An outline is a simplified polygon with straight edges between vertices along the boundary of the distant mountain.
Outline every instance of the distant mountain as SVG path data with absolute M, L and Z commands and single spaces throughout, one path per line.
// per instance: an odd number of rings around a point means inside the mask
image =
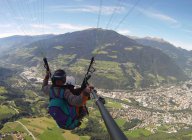
M 34 66 L 38 67 L 41 62 L 42 64 L 42 58 L 41 54 L 47 54 L 47 56 L 52 68 L 56 68 L 63 67 L 68 73 L 76 76 L 78 81 L 82 80 L 84 74 L 85 74 L 89 60 L 92 56 L 96 56 L 96 66 L 97 71 L 94 77 L 92 82 L 96 85 L 100 87 L 107 88 L 131 88 L 144 87 L 161 83 L 175 82 L 187 79 L 187 77 L 171 58 L 160 50 L 152 47 L 144 46 L 139 44 L 134 40 L 125 36 L 121 35 L 116 32 L 111 30 L 95 29 L 88 29 L 88 30 L 73 32 L 55 36 L 48 39 L 40 40 L 32 43 L 23 47 L 19 48 L 4 55 L 4 59 L 6 56 L 6 62 L 24 65 L 29 67 Z
M 6 82 L 8 78 L 12 76 L 14 73 L 15 75 L 15 71 L 12 70 L 7 68 L 0 67 L 0 86 L 7 86 Z
M 149 46 L 157 48 L 161 50 L 173 59 L 178 65 L 179 66 L 183 69 L 188 76 L 192 76 L 192 51 L 190 51 L 183 49 L 179 47 L 177 47 L 170 43 L 162 39 L 146 37 L 147 38 L 134 38 L 138 43 L 142 45 Z
M 13 49 L 24 46 L 36 41 L 40 40 L 47 39 L 54 36 L 55 35 L 44 35 L 30 36 L 26 36 L 17 35 L 13 36 L 4 38 L 0 38 L 0 53 L 4 52 L 5 51 L 10 51 L 10 49 Z
M 6 68 L 0 67 L 0 77 L 2 78 L 3 77 L 10 76 L 13 72 L 13 70 Z

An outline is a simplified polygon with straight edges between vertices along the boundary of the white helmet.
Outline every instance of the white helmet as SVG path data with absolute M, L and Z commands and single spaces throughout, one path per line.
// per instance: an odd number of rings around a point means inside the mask
M 73 76 L 67 76 L 66 79 L 66 85 L 71 85 L 75 86 L 75 82 L 76 84 L 75 79 Z

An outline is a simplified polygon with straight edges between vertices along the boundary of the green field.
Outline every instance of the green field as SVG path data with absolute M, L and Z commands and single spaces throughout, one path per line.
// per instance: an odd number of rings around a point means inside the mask
M 126 121 L 127 120 L 122 119 L 118 118 L 120 119 L 115 119 L 116 122 L 119 127 L 122 128 Z
M 123 108 L 121 104 L 121 103 L 113 101 L 107 100 L 107 102 L 105 106 L 111 108 L 119 109 Z
M 63 50 L 64 48 L 64 46 L 55 46 L 54 48 L 59 50 Z
M 35 95 L 36 93 L 34 91 L 30 90 L 26 90 L 25 89 L 24 94 L 30 98 L 34 98 L 33 99 L 37 96 Z
M 2 101 L 6 99 L 6 97 L 5 96 L 1 96 L 0 94 L 0 101 Z
M 76 56 L 75 54 L 73 55 L 58 55 L 58 57 L 48 63 L 50 63 L 50 67 L 51 66 L 55 69 L 62 67 L 63 67 L 69 64 L 69 62 L 73 60 Z
M 43 117 L 39 117 L 37 118 L 24 118 L 17 121 L 19 121 L 24 125 L 25 125 L 30 132 L 32 132 L 32 133 L 37 140 L 75 140 L 88 140 L 91 138 L 88 136 L 79 136 L 75 134 L 73 134 L 69 131 L 58 128 L 58 127 L 55 122 L 52 118 Z M 28 140 L 30 140 L 33 138 L 29 137 L 28 132 L 24 129 L 22 125 L 16 122 L 9 122 L 4 125 L 3 129 L 0 130 L 1 133 L 3 133 L 17 131 L 21 132 L 26 133 L 26 137 L 24 137 Z
M 115 62 L 107 61 L 97 61 L 96 65 L 93 66 L 95 67 L 97 71 L 96 70 L 96 75 L 100 76 L 105 77 L 112 80 L 120 80 L 124 79 L 124 78 L 120 65 L 119 67 L 119 63 Z M 80 59 L 76 62 L 76 63 L 70 66 L 69 70 L 75 73 L 82 74 L 84 74 L 87 69 L 90 62 L 90 60 Z
M 135 138 L 139 138 L 140 136 L 140 138 L 149 136 L 150 134 L 151 136 L 151 132 L 149 130 L 143 129 L 138 129 L 134 130 L 126 131 L 125 134 L 127 137 Z
M 10 108 L 9 107 L 4 105 L 0 105 L 0 120 L 6 118 L 8 118 L 14 115 L 15 113 L 16 115 L 16 111 L 14 109 Z
M 7 91 L 5 87 L 1 86 L 0 87 L 0 95 L 7 93 Z
M 95 68 L 97 69 L 97 75 L 106 77 L 107 78 L 113 80 L 118 80 L 122 79 L 120 80 L 124 79 L 124 78 L 121 67 L 120 67 L 119 63 L 115 62 L 107 61 L 97 61 Z
M 82 74 L 84 74 L 90 62 L 90 60 L 80 59 L 78 59 L 76 63 L 71 65 L 69 69 L 71 71 L 75 73 Z
M 9 132 L 18 131 L 26 133 L 28 132 L 18 123 L 16 122 L 9 122 L 7 123 L 6 123 L 2 129 L 0 131 L 1 133 L 5 133 Z

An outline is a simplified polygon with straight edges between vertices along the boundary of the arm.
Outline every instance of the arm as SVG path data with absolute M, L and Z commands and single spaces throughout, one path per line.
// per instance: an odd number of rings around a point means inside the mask
M 49 75 L 49 71 L 47 71 L 45 77 L 43 81 L 42 87 L 43 89 L 43 87 L 48 85 Z
M 74 89 L 74 90 L 73 94 L 78 96 L 79 95 L 81 94 L 82 90 L 81 88 L 78 88 Z
M 66 90 L 65 93 L 64 97 L 68 102 L 70 104 L 76 106 L 83 106 L 81 105 L 86 104 L 87 99 L 88 101 L 88 96 L 86 96 L 90 94 L 92 90 L 90 86 L 87 86 L 80 94 L 79 96 L 74 95 L 69 91 L 71 90 Z
M 49 90 L 50 86 L 48 85 L 49 75 L 49 70 L 48 72 L 47 70 L 46 75 L 43 81 L 42 87 L 42 91 L 47 95 L 49 94 Z
M 70 91 L 71 90 L 66 89 L 64 96 L 64 97 L 68 102 L 70 105 L 78 106 L 82 106 L 81 105 L 83 101 L 83 96 L 81 95 L 77 96 L 72 94 Z

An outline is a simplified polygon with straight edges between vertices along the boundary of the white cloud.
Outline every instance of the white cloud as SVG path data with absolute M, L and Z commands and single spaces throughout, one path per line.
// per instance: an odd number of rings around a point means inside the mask
M 39 24 L 32 24 L 30 25 L 32 28 L 41 29 L 50 29 L 51 27 L 47 25 Z
M 26 18 L 19 16 L 14 17 L 15 20 L 24 20 L 28 18 L 24 17 Z
M 192 50 L 192 43 L 188 42 L 185 42 L 177 40 L 169 40 L 169 42 L 170 42 L 176 46 L 176 47 L 180 47 L 185 49 L 188 50 Z
M 183 31 L 188 33 L 192 33 L 192 29 L 183 29 Z
M 138 6 L 133 7 L 135 6 L 132 4 L 124 3 L 124 6 L 128 7 L 126 8 L 130 7 L 128 8 L 134 7 L 134 10 L 137 11 L 146 16 L 154 19 L 159 20 L 170 25 L 170 27 L 174 28 L 178 28 L 182 26 L 180 22 L 174 18 L 168 15 L 162 13 L 158 11 L 147 8 L 145 9 Z
M 56 11 L 71 12 L 80 12 L 91 13 L 95 13 L 97 14 L 99 12 L 100 8 L 99 6 L 90 5 L 80 6 L 62 6 L 58 5 L 60 6 L 53 6 L 49 7 L 51 11 Z M 122 6 L 117 9 L 119 10 L 113 10 L 118 7 L 114 6 L 102 6 L 102 11 L 101 11 L 102 13 L 101 14 L 105 15 L 109 15 L 113 13 L 113 12 L 120 13 L 124 12 L 126 11 L 125 7 L 122 7 Z
M 131 31 L 124 29 L 126 30 L 117 30 L 118 33 L 125 35 L 129 35 L 131 32 Z
M 10 24 L 0 24 L 0 28 L 9 28 L 13 25 Z
M 49 24 L 45 25 L 39 24 L 32 24 L 28 27 L 24 28 L 19 27 L 15 28 L 13 28 L 17 26 L 7 25 L 4 25 L 0 24 L 0 37 L 6 37 L 16 35 L 33 35 L 50 34 L 61 34 L 69 32 L 77 31 L 86 29 L 90 28 L 94 28 L 94 27 L 86 25 L 85 26 L 81 25 L 72 24 L 68 23 L 55 23 L 53 24 Z
M 77 25 L 66 23 L 58 23 L 60 24 L 55 24 L 56 26 L 56 28 L 61 29 L 67 30 L 65 29 L 70 30 L 82 30 L 90 28 L 93 28 L 91 26 L 87 26 Z
M 177 20 L 167 15 L 163 14 L 159 12 L 151 11 L 140 8 L 138 8 L 136 9 L 145 15 L 149 17 L 153 18 L 166 22 L 174 24 L 177 24 L 179 22 Z
M 8 33 L 0 33 L 0 38 L 2 38 L 15 35 L 26 35 L 22 32 L 10 32 Z
M 148 13 L 148 16 L 150 16 L 157 19 L 168 22 L 173 23 L 178 23 L 177 20 L 176 20 L 173 18 L 169 16 L 159 13 Z

